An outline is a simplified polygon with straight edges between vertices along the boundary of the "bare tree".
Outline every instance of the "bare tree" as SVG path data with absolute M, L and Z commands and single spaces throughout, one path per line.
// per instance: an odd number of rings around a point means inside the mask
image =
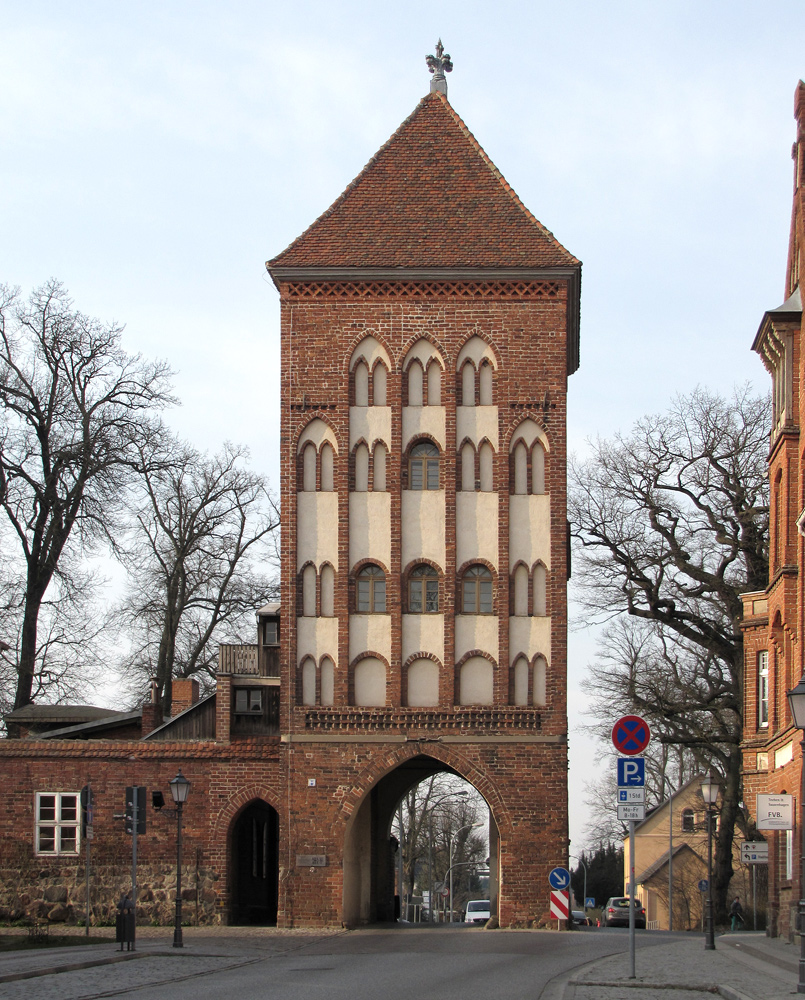
M 165 716 L 170 714 L 173 678 L 197 675 L 204 681 L 214 678 L 217 641 L 243 641 L 245 628 L 253 634 L 255 609 L 278 594 L 276 574 L 265 571 L 279 524 L 279 512 L 263 477 L 245 468 L 247 450 L 227 443 L 219 454 L 209 456 L 165 433 L 157 450 L 150 441 L 142 455 L 143 496 L 135 516 L 135 524 L 122 558 L 129 571 L 129 588 L 121 609 L 133 646 L 127 662 L 139 678 L 140 687 L 149 679 L 157 680 L 157 698 Z
M 44 599 L 70 543 L 77 552 L 101 538 L 113 541 L 127 489 L 136 470 L 136 443 L 143 440 L 152 412 L 172 401 L 169 395 L 169 371 L 165 364 L 128 355 L 120 345 L 121 327 L 102 323 L 77 311 L 61 284 L 51 280 L 22 301 L 17 290 L 0 286 L 0 504 L 25 565 L 25 580 L 17 661 L 14 708 L 28 704 L 32 700 L 40 646 L 38 630 Z
M 591 459 L 571 465 L 569 514 L 581 551 L 579 578 L 583 603 L 601 621 L 628 614 L 644 623 L 644 629 L 618 625 L 608 631 L 593 676 L 598 696 L 596 710 L 600 727 L 611 726 L 616 716 L 631 709 L 647 717 L 662 743 L 686 747 L 696 762 L 717 767 L 724 781 L 716 854 L 715 893 L 719 913 L 723 916 L 732 868 L 732 843 L 741 800 L 742 675 L 741 591 L 764 589 L 767 583 L 769 506 L 766 470 L 770 408 L 768 397 L 756 397 L 743 387 L 728 400 L 701 389 L 677 398 L 667 414 L 643 418 L 628 436 L 596 442 Z

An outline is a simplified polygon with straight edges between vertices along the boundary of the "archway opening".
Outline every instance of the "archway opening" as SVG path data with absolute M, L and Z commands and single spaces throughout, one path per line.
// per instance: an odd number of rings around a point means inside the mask
M 468 900 L 489 900 L 491 916 L 497 916 L 499 838 L 497 825 L 485 799 L 470 782 L 440 761 L 422 754 L 402 764 L 379 781 L 365 797 L 347 827 L 344 852 L 343 919 L 347 926 L 398 920 L 425 925 L 463 921 Z
M 278 814 L 269 804 L 258 800 L 247 805 L 235 821 L 231 839 L 231 874 L 232 896 L 231 923 L 238 925 L 275 925 L 277 921 L 278 899 Z

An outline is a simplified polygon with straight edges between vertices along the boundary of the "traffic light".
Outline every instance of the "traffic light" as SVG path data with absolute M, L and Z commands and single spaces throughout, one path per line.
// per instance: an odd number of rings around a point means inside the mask
M 127 786 L 125 796 L 125 833 L 132 834 L 133 826 L 134 805 L 136 800 L 137 812 L 137 835 L 145 834 L 146 830 L 146 788 L 143 786 Z

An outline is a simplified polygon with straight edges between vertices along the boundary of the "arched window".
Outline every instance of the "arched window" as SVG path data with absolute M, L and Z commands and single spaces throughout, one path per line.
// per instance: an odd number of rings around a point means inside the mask
M 386 478 L 387 450 L 384 443 L 380 442 L 375 445 L 373 453 L 373 491 L 378 492 L 386 492 Z
M 306 617 L 314 617 L 316 614 L 316 571 L 313 565 L 308 564 L 303 571 L 303 605 L 302 614 Z
M 539 654 L 534 661 L 533 682 L 533 701 L 536 706 L 545 706 L 547 703 L 547 664 L 545 658 Z
M 480 388 L 479 395 L 480 405 L 493 405 L 493 372 L 492 367 L 487 360 L 481 363 L 480 372 Z
M 355 451 L 355 492 L 364 492 L 368 490 L 369 468 L 369 456 L 368 447 L 363 443 L 358 445 Z
M 334 570 L 331 565 L 325 564 L 321 569 L 320 579 L 321 597 L 321 615 L 325 617 L 332 617 L 334 614 Z
M 370 564 L 363 567 L 357 575 L 357 595 L 356 605 L 358 614 L 386 613 L 386 586 L 384 573 L 378 566 Z
M 461 490 L 471 492 L 475 490 L 475 451 L 471 443 L 465 442 L 461 450 Z
M 334 487 L 334 453 L 331 446 L 325 443 L 322 447 L 321 452 L 321 490 L 329 492 L 333 491 Z
M 312 706 L 316 704 L 316 669 L 315 664 L 312 658 L 308 657 L 303 662 L 301 672 L 302 704 L 308 706 Z
M 321 704 L 326 706 L 334 704 L 334 665 L 332 659 L 325 656 L 321 663 L 320 678 L 320 684 L 321 692 L 320 696 Z
M 364 407 L 368 406 L 368 369 L 365 361 L 359 362 L 354 371 L 355 397 L 355 406 Z
M 306 492 L 316 492 L 316 476 L 317 454 L 315 445 L 310 443 L 305 446 L 303 453 L 303 490 Z
M 528 577 L 528 570 L 523 564 L 519 564 L 516 569 L 514 575 L 514 616 L 528 616 L 528 586 L 529 582 Z
M 408 372 L 408 406 L 423 406 L 423 370 L 418 361 L 414 361 L 409 367 Z
M 537 563 L 534 568 L 533 579 L 533 615 L 538 616 L 545 616 L 547 613 L 547 574 L 545 566 L 541 563 Z
M 439 609 L 439 581 L 437 571 L 425 563 L 414 568 L 409 575 L 408 588 L 408 611 L 412 614 L 438 613 Z
M 545 454 L 543 446 L 540 442 L 536 442 L 533 447 L 532 452 L 532 494 L 537 495 L 541 495 L 545 493 Z
M 681 820 L 681 827 L 683 832 L 695 832 L 695 815 L 694 810 L 690 808 L 682 809 Z
M 461 405 L 466 406 L 475 406 L 475 367 L 471 361 L 466 361 L 461 370 L 462 382 L 462 394 Z
M 514 452 L 514 494 L 521 495 L 527 494 L 528 490 L 527 449 L 521 440 L 516 446 Z
M 513 688 L 513 702 L 515 705 L 524 706 L 528 705 L 529 674 L 530 672 L 528 661 L 522 656 L 516 660 L 514 667 Z
M 489 442 L 485 442 L 481 445 L 480 452 L 480 487 L 482 492 L 493 492 L 493 462 L 494 454 L 492 446 Z
M 464 572 L 462 580 L 462 614 L 491 614 L 493 609 L 492 594 L 492 574 L 484 565 L 472 565 Z
M 380 362 L 375 365 L 373 372 L 373 404 L 376 406 L 386 406 L 387 377 L 387 372 L 384 364 Z
M 428 395 L 428 405 L 433 406 L 437 406 L 441 405 L 441 366 L 436 360 L 432 360 L 429 364 L 427 369 Z
M 409 490 L 439 490 L 439 449 L 430 442 L 425 441 L 417 444 L 411 449 L 409 461 Z

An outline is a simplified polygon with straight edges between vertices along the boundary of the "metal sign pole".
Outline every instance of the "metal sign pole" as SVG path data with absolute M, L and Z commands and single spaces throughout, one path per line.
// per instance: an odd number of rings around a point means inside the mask
M 630 869 L 629 876 L 630 880 L 629 889 L 630 904 L 629 925 L 630 949 L 630 979 L 636 978 L 635 967 L 635 823 L 632 819 L 629 824 L 630 862 Z

